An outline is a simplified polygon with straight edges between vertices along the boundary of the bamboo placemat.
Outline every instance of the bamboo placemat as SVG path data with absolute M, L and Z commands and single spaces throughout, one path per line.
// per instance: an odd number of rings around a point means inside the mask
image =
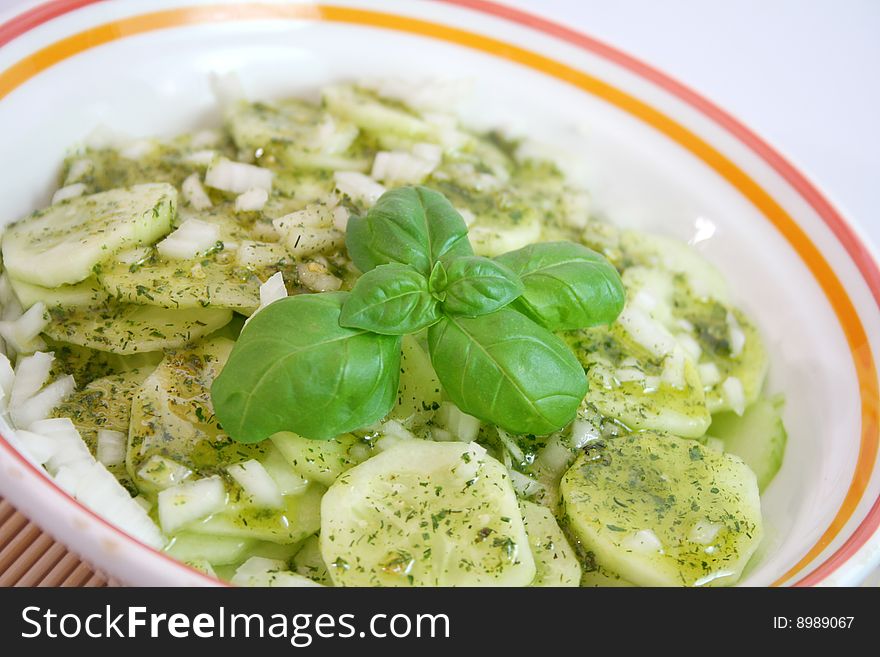
M 17 511 L 4 499 L 0 498 L 0 586 L 39 587 L 99 587 L 112 585 L 105 576 L 95 571 Z

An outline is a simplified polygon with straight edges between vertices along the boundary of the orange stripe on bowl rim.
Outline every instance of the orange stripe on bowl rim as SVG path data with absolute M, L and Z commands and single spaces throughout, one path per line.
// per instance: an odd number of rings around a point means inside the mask
M 795 221 L 772 197 L 733 162 L 696 134 L 648 104 L 594 76 L 547 57 L 501 40 L 449 26 L 410 17 L 368 10 L 328 5 L 293 5 L 233 4 L 229 5 L 206 5 L 166 10 L 124 18 L 91 28 L 51 44 L 21 60 L 0 74 L 0 99 L 39 73 L 65 59 L 92 48 L 125 37 L 184 25 L 266 19 L 322 20 L 371 26 L 420 35 L 460 45 L 520 64 L 572 85 L 605 101 L 642 120 L 685 148 L 717 172 L 764 214 L 794 248 L 818 282 L 837 316 L 851 351 L 861 394 L 861 435 L 859 453 L 853 477 L 840 509 L 816 544 L 773 585 L 779 585 L 789 580 L 811 564 L 834 540 L 850 519 L 863 496 L 871 477 L 880 441 L 880 392 L 873 354 L 857 313 L 842 284 L 818 249 Z M 832 569 L 856 551 L 869 537 L 880 521 L 880 508 L 876 505 L 857 532 L 860 541 L 845 544 L 805 580 L 820 580 L 816 573 L 827 565 Z M 458 2 L 452 2 L 540 29 L 535 20 L 527 14 L 485 2 Z M 593 50 L 602 56 L 609 47 Z M 876 298 L 879 290 L 871 289 Z

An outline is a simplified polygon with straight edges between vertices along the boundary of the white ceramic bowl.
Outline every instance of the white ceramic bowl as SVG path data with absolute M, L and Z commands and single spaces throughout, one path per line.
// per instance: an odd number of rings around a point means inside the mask
M 308 93 L 330 80 L 368 77 L 469 78 L 475 91 L 463 112 L 472 124 L 503 126 L 552 145 L 564 158 L 570 170 L 592 190 L 597 208 L 613 220 L 690 240 L 726 273 L 740 302 L 757 319 L 772 353 L 770 387 L 787 395 L 785 421 L 791 435 L 783 468 L 762 499 L 769 536 L 744 584 L 857 584 L 880 560 L 880 469 L 878 465 L 878 382 L 875 359 L 880 350 L 880 271 L 868 247 L 820 192 L 777 152 L 720 109 L 647 65 L 567 28 L 480 0 L 301 3 L 234 3 L 161 0 L 109 3 L 92 0 L 59 0 L 8 21 L 0 30 L 0 137 L 2 221 L 10 221 L 47 202 L 65 150 L 102 125 L 133 136 L 169 134 L 219 120 L 209 82 L 210 72 L 237 72 L 250 98 L 265 98 Z M 45 529 L 104 571 L 130 584 L 207 584 L 209 580 L 123 534 L 74 501 L 0 438 L 0 492 Z

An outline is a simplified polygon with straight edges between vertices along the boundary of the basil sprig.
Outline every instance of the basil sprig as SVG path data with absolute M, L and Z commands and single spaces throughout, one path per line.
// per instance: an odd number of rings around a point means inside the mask
M 275 302 L 256 315 L 243 330 L 229 360 L 211 388 L 215 412 L 227 433 L 241 442 L 256 442 L 285 429 L 313 439 L 326 439 L 378 421 L 391 410 L 398 390 L 401 336 L 427 329 L 431 362 L 447 396 L 465 412 L 515 433 L 547 434 L 571 422 L 588 388 L 584 369 L 566 345 L 552 331 L 581 328 L 614 321 L 624 305 L 624 291 L 618 272 L 599 254 L 571 242 L 532 245 L 491 260 L 473 255 L 464 220 L 442 194 L 423 187 L 401 187 L 385 193 L 365 216 L 350 219 L 345 242 L 353 262 L 363 273 L 350 292 L 301 295 Z

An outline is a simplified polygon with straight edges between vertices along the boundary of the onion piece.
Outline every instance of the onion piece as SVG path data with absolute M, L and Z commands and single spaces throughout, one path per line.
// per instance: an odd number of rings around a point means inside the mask
M 201 179 L 198 173 L 193 173 L 184 180 L 181 187 L 182 193 L 185 199 L 191 206 L 197 210 L 204 210 L 212 207 L 212 203 L 201 182 Z
M 167 533 L 172 533 L 188 524 L 204 518 L 223 509 L 226 503 L 226 493 L 222 480 L 217 475 L 211 477 L 185 482 L 161 491 L 158 495 L 158 513 L 161 527 Z
M 267 190 L 262 188 L 251 188 L 238 196 L 235 200 L 235 212 L 252 212 L 262 210 L 268 201 L 269 195 Z
M 359 201 L 369 206 L 373 205 L 386 190 L 386 188 L 371 178 L 359 172 L 345 171 L 338 171 L 334 175 L 337 190 L 355 201 Z
M 205 176 L 205 184 L 213 188 L 237 194 L 241 194 L 253 188 L 263 189 L 267 191 L 271 190 L 274 175 L 271 170 L 249 164 L 231 161 L 225 158 L 221 158 L 209 167 Z
M 127 444 L 127 435 L 121 432 L 107 429 L 99 429 L 97 433 L 97 460 L 106 466 L 121 465 L 125 460 Z
M 259 461 L 253 459 L 227 467 L 227 472 L 235 480 L 257 505 L 273 508 L 280 508 L 283 503 L 282 495 L 277 484 Z
M 156 248 L 160 255 L 173 260 L 189 260 L 206 251 L 217 244 L 220 238 L 219 226 L 199 219 L 191 218 L 184 221 L 178 228 L 157 244 Z
M 53 195 L 51 203 L 53 205 L 69 199 L 76 198 L 83 195 L 86 189 L 85 185 L 82 183 L 72 183 L 58 189 Z

